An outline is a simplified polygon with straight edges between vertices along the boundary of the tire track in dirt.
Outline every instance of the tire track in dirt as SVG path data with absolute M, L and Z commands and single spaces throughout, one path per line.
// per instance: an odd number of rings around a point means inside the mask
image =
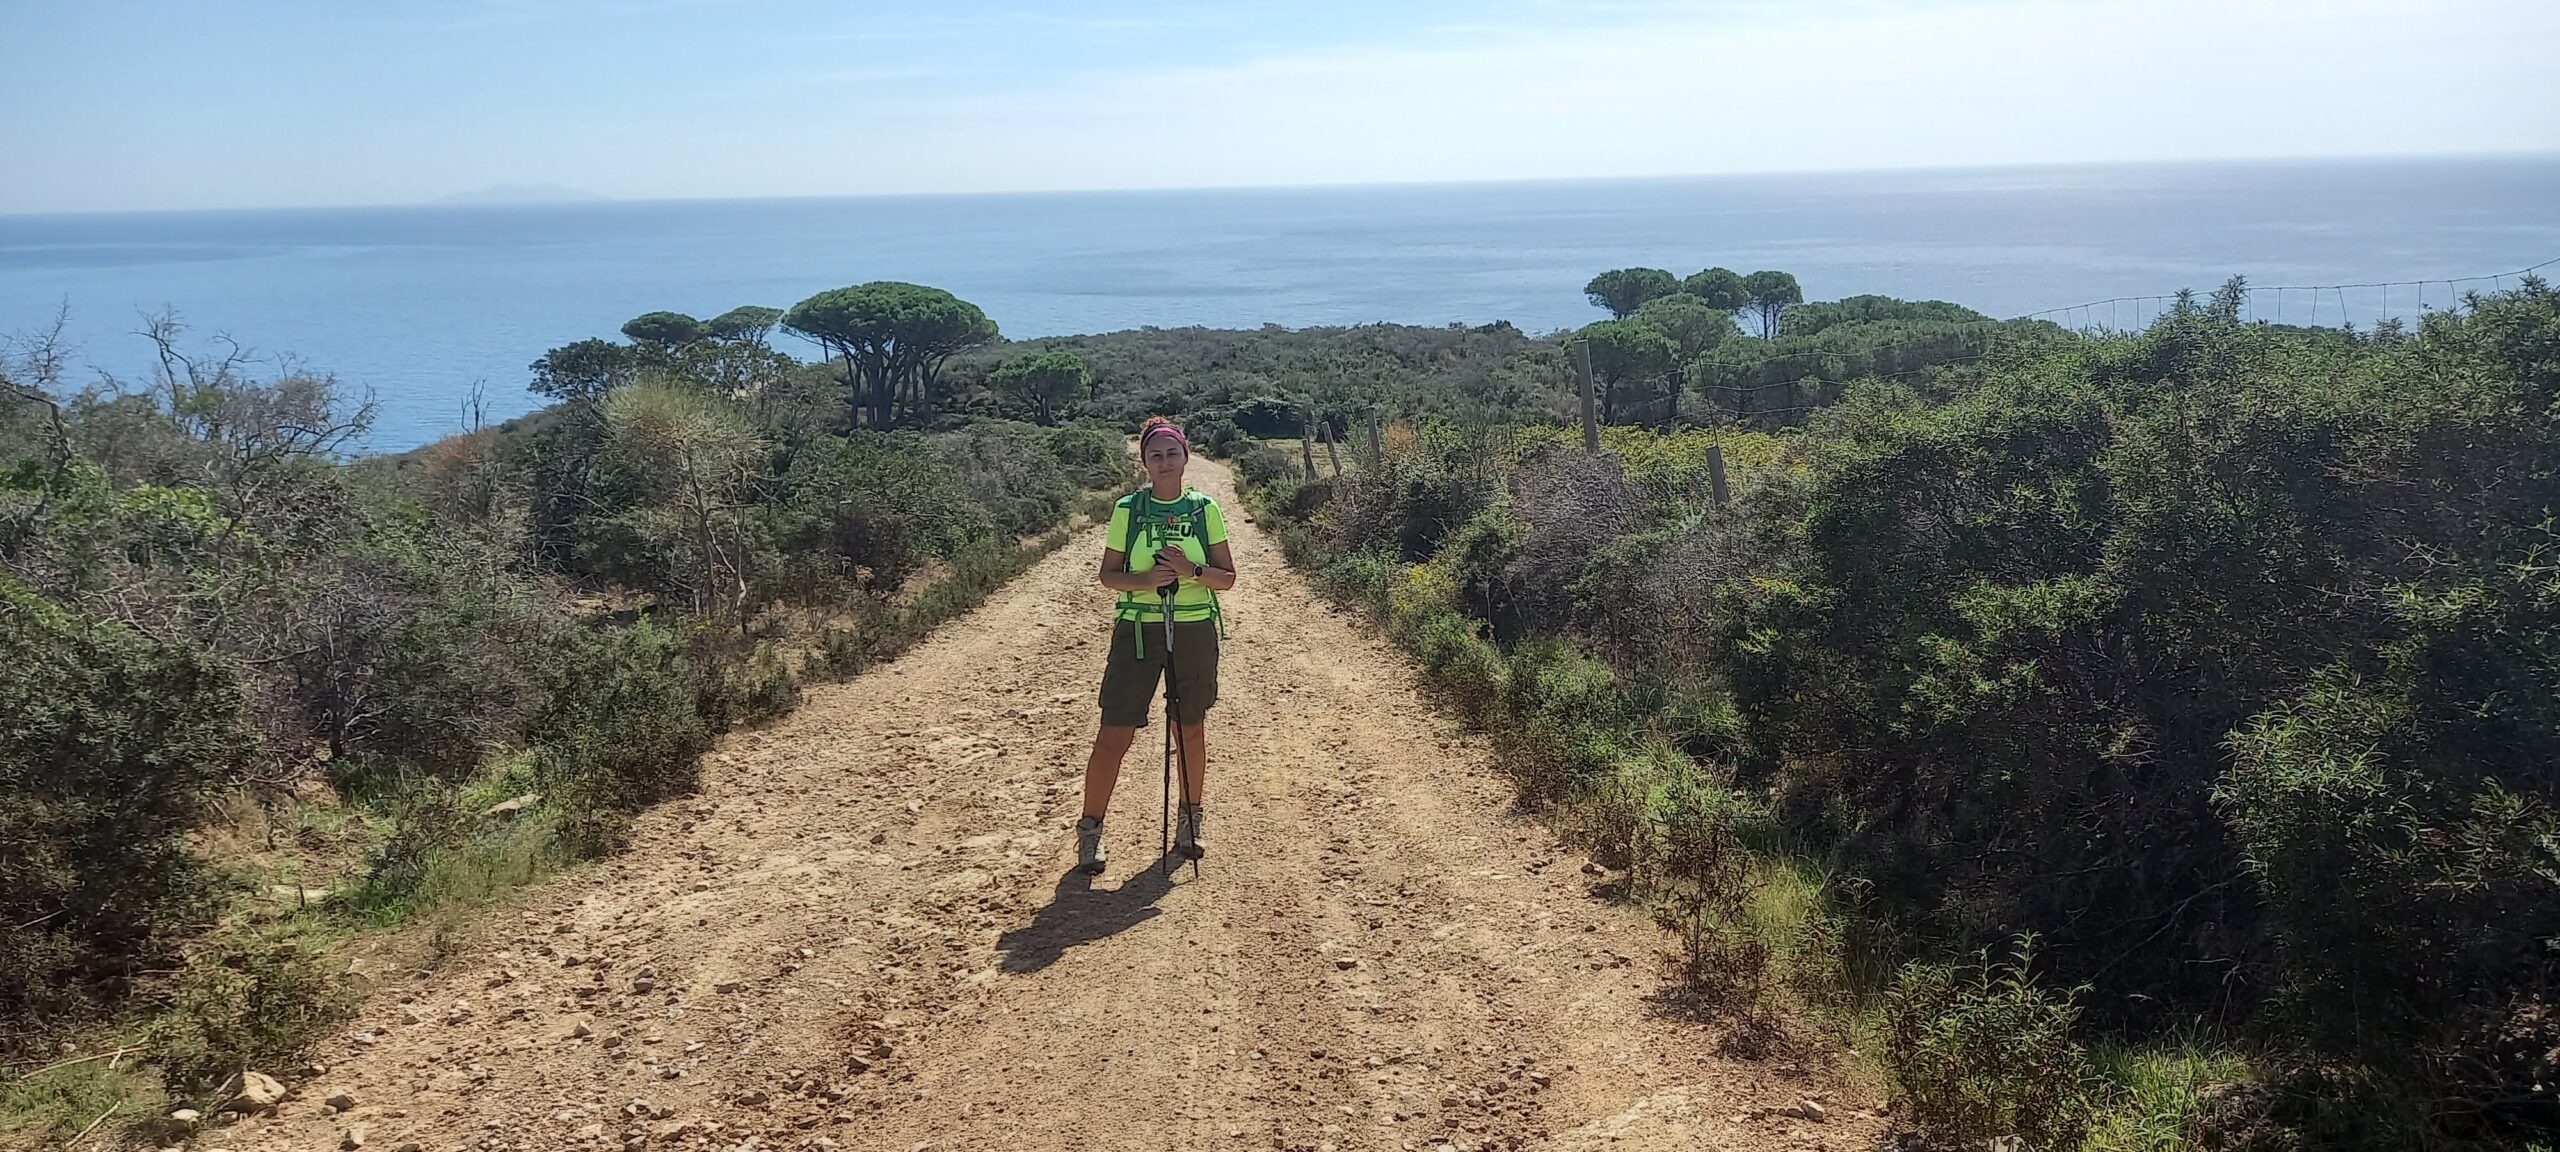
M 1133 750 L 1107 832 L 1113 867 L 1096 882 L 1066 873 L 1110 598 L 1090 577 L 1102 534 L 1094 529 L 898 660 L 846 684 L 813 688 L 799 711 L 768 729 L 731 736 L 706 764 L 702 792 L 642 816 L 626 854 L 551 885 L 483 925 L 467 951 L 440 971 L 384 987 L 279 1113 L 200 1135 L 198 1148 L 323 1149 L 363 1127 L 369 1149 L 996 1149 L 1734 1149 L 1871 1147 L 1881 1123 L 1845 1097 L 1819 1123 L 1774 1111 L 1843 1090 L 1813 1073 L 1717 1056 L 1708 1030 L 1652 1013 L 1658 932 L 1636 914 L 1592 899 L 1578 859 L 1507 805 L 1508 791 L 1475 739 L 1457 733 L 1417 696 L 1405 665 L 1360 622 L 1322 607 L 1243 513 L 1224 468 L 1199 460 L 1192 479 L 1228 506 L 1239 568 L 1211 737 L 1211 854 L 1197 874 L 1156 869 L 1157 735 Z

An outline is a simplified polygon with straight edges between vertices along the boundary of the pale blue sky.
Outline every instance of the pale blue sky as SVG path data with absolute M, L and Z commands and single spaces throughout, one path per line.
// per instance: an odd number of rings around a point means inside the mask
M 645 198 L 1395 182 L 2125 160 L 2560 150 L 2560 4 L 2549 0 L 1255 0 L 1236 3 L 829 3 L 816 0 L 307 0 L 265 3 L 0 0 L 0 213 L 412 202 L 499 184 L 550 184 Z

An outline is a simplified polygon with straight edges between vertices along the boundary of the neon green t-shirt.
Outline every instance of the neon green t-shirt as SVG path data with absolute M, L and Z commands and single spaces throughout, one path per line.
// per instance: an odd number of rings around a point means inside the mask
M 1145 488 L 1117 501 L 1107 532 L 1106 548 L 1124 551 L 1124 570 L 1138 572 L 1153 566 L 1160 548 L 1174 543 L 1193 564 L 1207 564 L 1209 548 L 1229 539 L 1220 508 L 1207 494 L 1188 487 L 1178 499 L 1169 503 L 1155 499 Z M 1174 597 L 1174 620 L 1185 622 L 1210 619 L 1215 613 L 1215 593 L 1197 580 L 1181 579 Z M 1153 589 L 1142 592 L 1121 592 L 1114 615 L 1120 620 L 1161 619 L 1162 597 Z M 1137 517 L 1134 540 L 1132 536 L 1132 516 Z

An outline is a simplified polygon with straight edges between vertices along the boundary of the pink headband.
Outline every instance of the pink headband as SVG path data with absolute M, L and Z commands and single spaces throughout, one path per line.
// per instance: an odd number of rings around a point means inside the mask
M 1187 438 L 1178 426 L 1169 423 L 1152 426 L 1141 437 L 1141 453 L 1145 451 L 1148 441 L 1159 435 L 1169 435 L 1182 445 L 1187 456 L 1189 449 Z

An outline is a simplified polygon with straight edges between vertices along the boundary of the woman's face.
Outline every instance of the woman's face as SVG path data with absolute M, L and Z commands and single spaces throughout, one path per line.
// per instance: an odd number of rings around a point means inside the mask
M 1150 480 L 1179 482 L 1187 462 L 1187 450 L 1180 441 L 1168 435 L 1147 438 L 1142 456 L 1142 465 Z

